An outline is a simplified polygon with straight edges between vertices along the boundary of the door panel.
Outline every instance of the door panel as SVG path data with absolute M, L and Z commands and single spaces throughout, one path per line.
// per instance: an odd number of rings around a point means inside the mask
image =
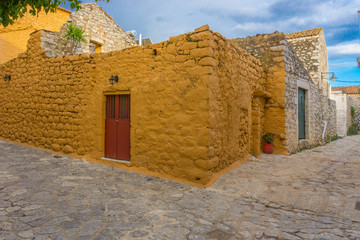
M 117 139 L 117 144 L 116 159 L 129 160 L 130 160 L 130 121 L 128 120 L 119 120 L 118 124 Z
M 117 125 L 118 123 L 117 136 L 117 158 L 120 159 L 126 160 L 130 160 L 130 95 L 120 95 L 118 96 L 119 100 L 118 115 L 118 120 Z
M 298 90 L 298 123 L 299 135 L 299 139 L 305 139 L 305 90 L 300 88 Z
M 116 139 L 117 137 L 116 133 L 117 125 L 114 119 L 106 119 L 105 122 L 105 157 L 109 158 L 113 158 L 116 159 Z
M 114 95 L 112 96 L 107 96 L 106 107 L 105 132 L 105 157 L 116 159 L 125 160 L 130 160 L 130 95 Z
M 116 96 L 107 96 L 106 106 L 106 110 L 105 131 L 105 157 L 112 158 L 116 158 L 116 131 L 117 127 L 116 122 L 115 115 Z

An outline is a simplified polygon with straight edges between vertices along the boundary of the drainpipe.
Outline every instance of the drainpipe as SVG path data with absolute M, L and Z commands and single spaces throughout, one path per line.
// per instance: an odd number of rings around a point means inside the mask
M 139 34 L 139 46 L 142 46 L 142 34 Z
M 325 123 L 322 135 L 322 140 L 324 140 L 324 138 L 327 126 L 328 122 L 327 121 L 323 121 L 324 125 Z

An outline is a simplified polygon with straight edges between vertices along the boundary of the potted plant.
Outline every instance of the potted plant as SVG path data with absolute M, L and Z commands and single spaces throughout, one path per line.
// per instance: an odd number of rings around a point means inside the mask
M 275 134 L 271 133 L 266 133 L 263 137 L 263 139 L 265 143 L 264 142 L 263 152 L 268 154 L 272 154 L 273 152 L 273 146 L 272 142 L 273 144 Z

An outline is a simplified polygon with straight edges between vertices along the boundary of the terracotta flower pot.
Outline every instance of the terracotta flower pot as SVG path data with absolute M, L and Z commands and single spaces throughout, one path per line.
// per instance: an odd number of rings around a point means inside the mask
M 265 143 L 263 148 L 263 152 L 268 154 L 272 154 L 273 152 L 273 144 Z

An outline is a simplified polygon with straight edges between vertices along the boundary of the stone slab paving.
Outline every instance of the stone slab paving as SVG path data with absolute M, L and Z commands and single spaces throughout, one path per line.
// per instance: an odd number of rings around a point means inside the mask
M 121 239 L 144 239 L 151 240 L 184 239 L 195 240 L 212 239 L 219 240 L 252 239 L 315 239 L 319 240 L 346 239 L 360 239 L 360 210 L 355 209 L 356 202 L 360 200 L 360 136 L 353 136 L 333 142 L 324 146 L 289 156 L 273 155 L 263 155 L 261 159 L 255 158 L 224 175 L 212 186 L 206 189 L 113 168 L 47 152 L 37 149 L 0 141 L 0 239 L 10 240 L 15 239 L 53 240 L 72 239 L 82 240 Z

